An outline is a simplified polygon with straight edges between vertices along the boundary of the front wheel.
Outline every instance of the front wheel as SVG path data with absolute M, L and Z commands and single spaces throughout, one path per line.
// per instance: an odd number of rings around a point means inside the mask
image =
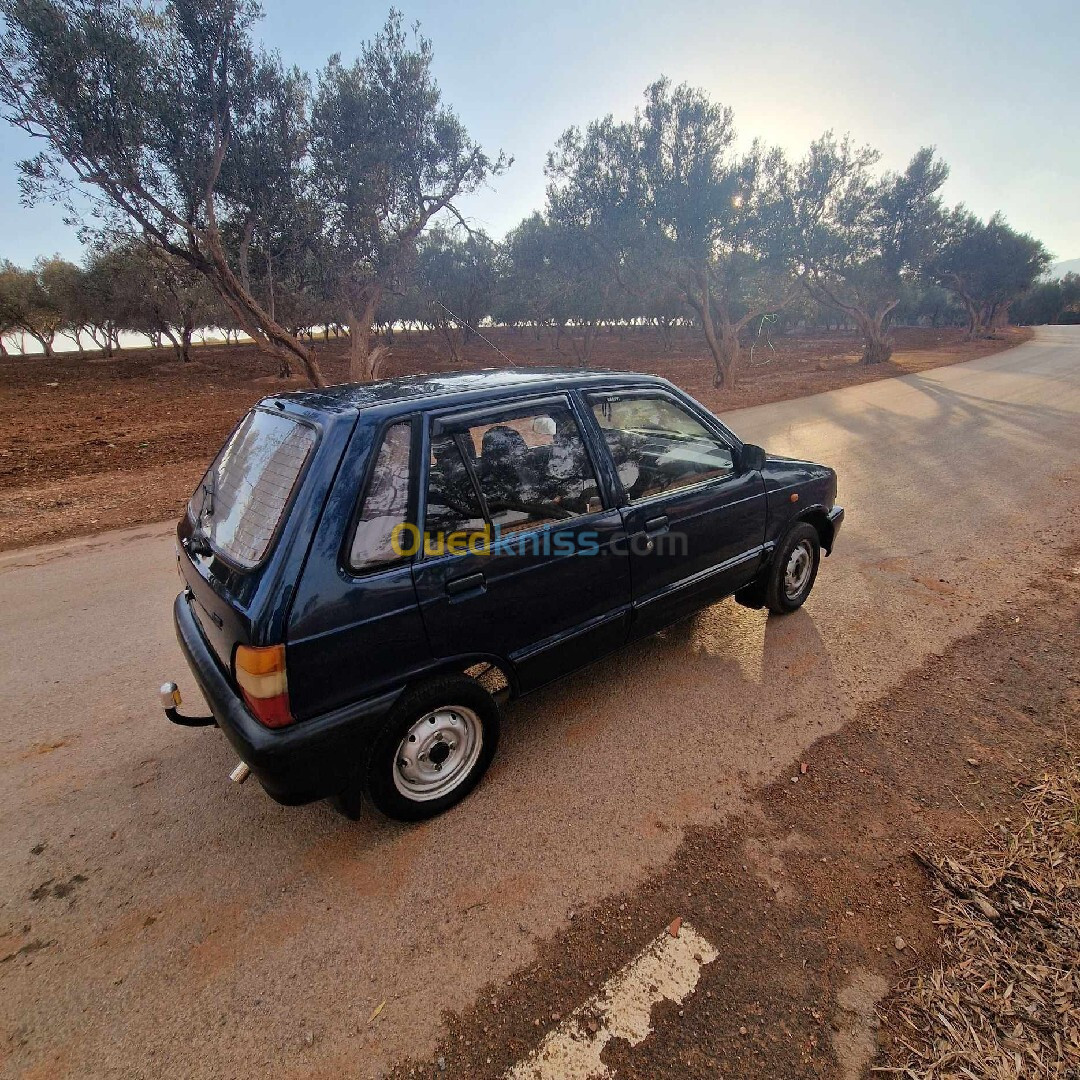
M 462 800 L 479 782 L 494 756 L 499 736 L 500 707 L 486 690 L 467 676 L 453 676 L 428 682 L 406 693 L 392 711 L 374 745 L 367 770 L 367 787 L 372 803 L 387 816 L 398 820 L 417 821 L 436 816 Z
M 766 589 L 766 604 L 771 612 L 779 614 L 792 612 L 802 606 L 813 587 L 820 562 L 820 542 L 817 530 L 808 523 L 804 522 L 796 525 L 788 532 L 777 549 L 770 567 Z

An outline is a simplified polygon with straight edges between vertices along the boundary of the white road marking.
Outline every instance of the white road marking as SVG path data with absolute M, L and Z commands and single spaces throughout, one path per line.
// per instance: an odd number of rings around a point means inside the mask
M 666 930 L 640 954 L 605 983 L 598 993 L 547 1035 L 538 1048 L 506 1074 L 506 1080 L 595 1080 L 612 1075 L 601 1060 L 601 1052 L 612 1038 L 622 1038 L 637 1046 L 651 1031 L 651 1008 L 662 999 L 682 1003 L 698 984 L 702 966 L 716 959 L 718 952 L 685 921 L 674 938 Z M 597 1031 L 590 1032 L 587 1025 L 591 1020 Z

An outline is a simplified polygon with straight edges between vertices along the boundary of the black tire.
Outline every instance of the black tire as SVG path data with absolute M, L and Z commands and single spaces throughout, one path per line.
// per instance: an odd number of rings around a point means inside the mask
M 820 562 L 820 538 L 815 526 L 805 522 L 800 522 L 791 528 L 777 547 L 769 569 L 765 593 L 766 604 L 771 612 L 778 614 L 790 613 L 801 607 L 813 588 Z M 809 562 L 798 575 L 798 588 L 792 588 L 788 575 L 789 566 L 800 550 Z
M 366 787 L 371 801 L 385 816 L 402 821 L 419 821 L 438 815 L 464 799 L 480 781 L 496 751 L 500 729 L 500 708 L 492 696 L 472 678 L 456 675 L 433 680 L 407 691 L 395 706 L 374 743 L 367 768 Z M 451 767 L 440 777 L 444 765 Z M 400 754 L 411 755 L 408 763 Z

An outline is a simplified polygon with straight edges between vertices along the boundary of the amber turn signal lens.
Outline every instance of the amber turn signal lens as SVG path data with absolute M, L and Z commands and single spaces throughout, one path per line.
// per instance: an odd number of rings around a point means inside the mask
M 283 645 L 276 645 L 262 648 L 258 648 L 242 645 L 237 647 L 236 656 L 236 668 L 252 675 L 260 675 L 285 671 L 285 650 Z
M 260 648 L 242 645 L 237 647 L 234 663 L 234 670 L 237 683 L 250 710 L 265 725 L 271 727 L 282 727 L 292 723 L 294 719 L 289 706 L 284 644 Z

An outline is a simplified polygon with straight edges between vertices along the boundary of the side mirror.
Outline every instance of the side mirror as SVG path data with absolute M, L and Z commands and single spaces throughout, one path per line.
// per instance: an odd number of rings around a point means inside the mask
M 755 444 L 745 443 L 740 450 L 738 463 L 740 472 L 759 471 L 764 467 L 766 460 L 766 455 L 763 448 Z

